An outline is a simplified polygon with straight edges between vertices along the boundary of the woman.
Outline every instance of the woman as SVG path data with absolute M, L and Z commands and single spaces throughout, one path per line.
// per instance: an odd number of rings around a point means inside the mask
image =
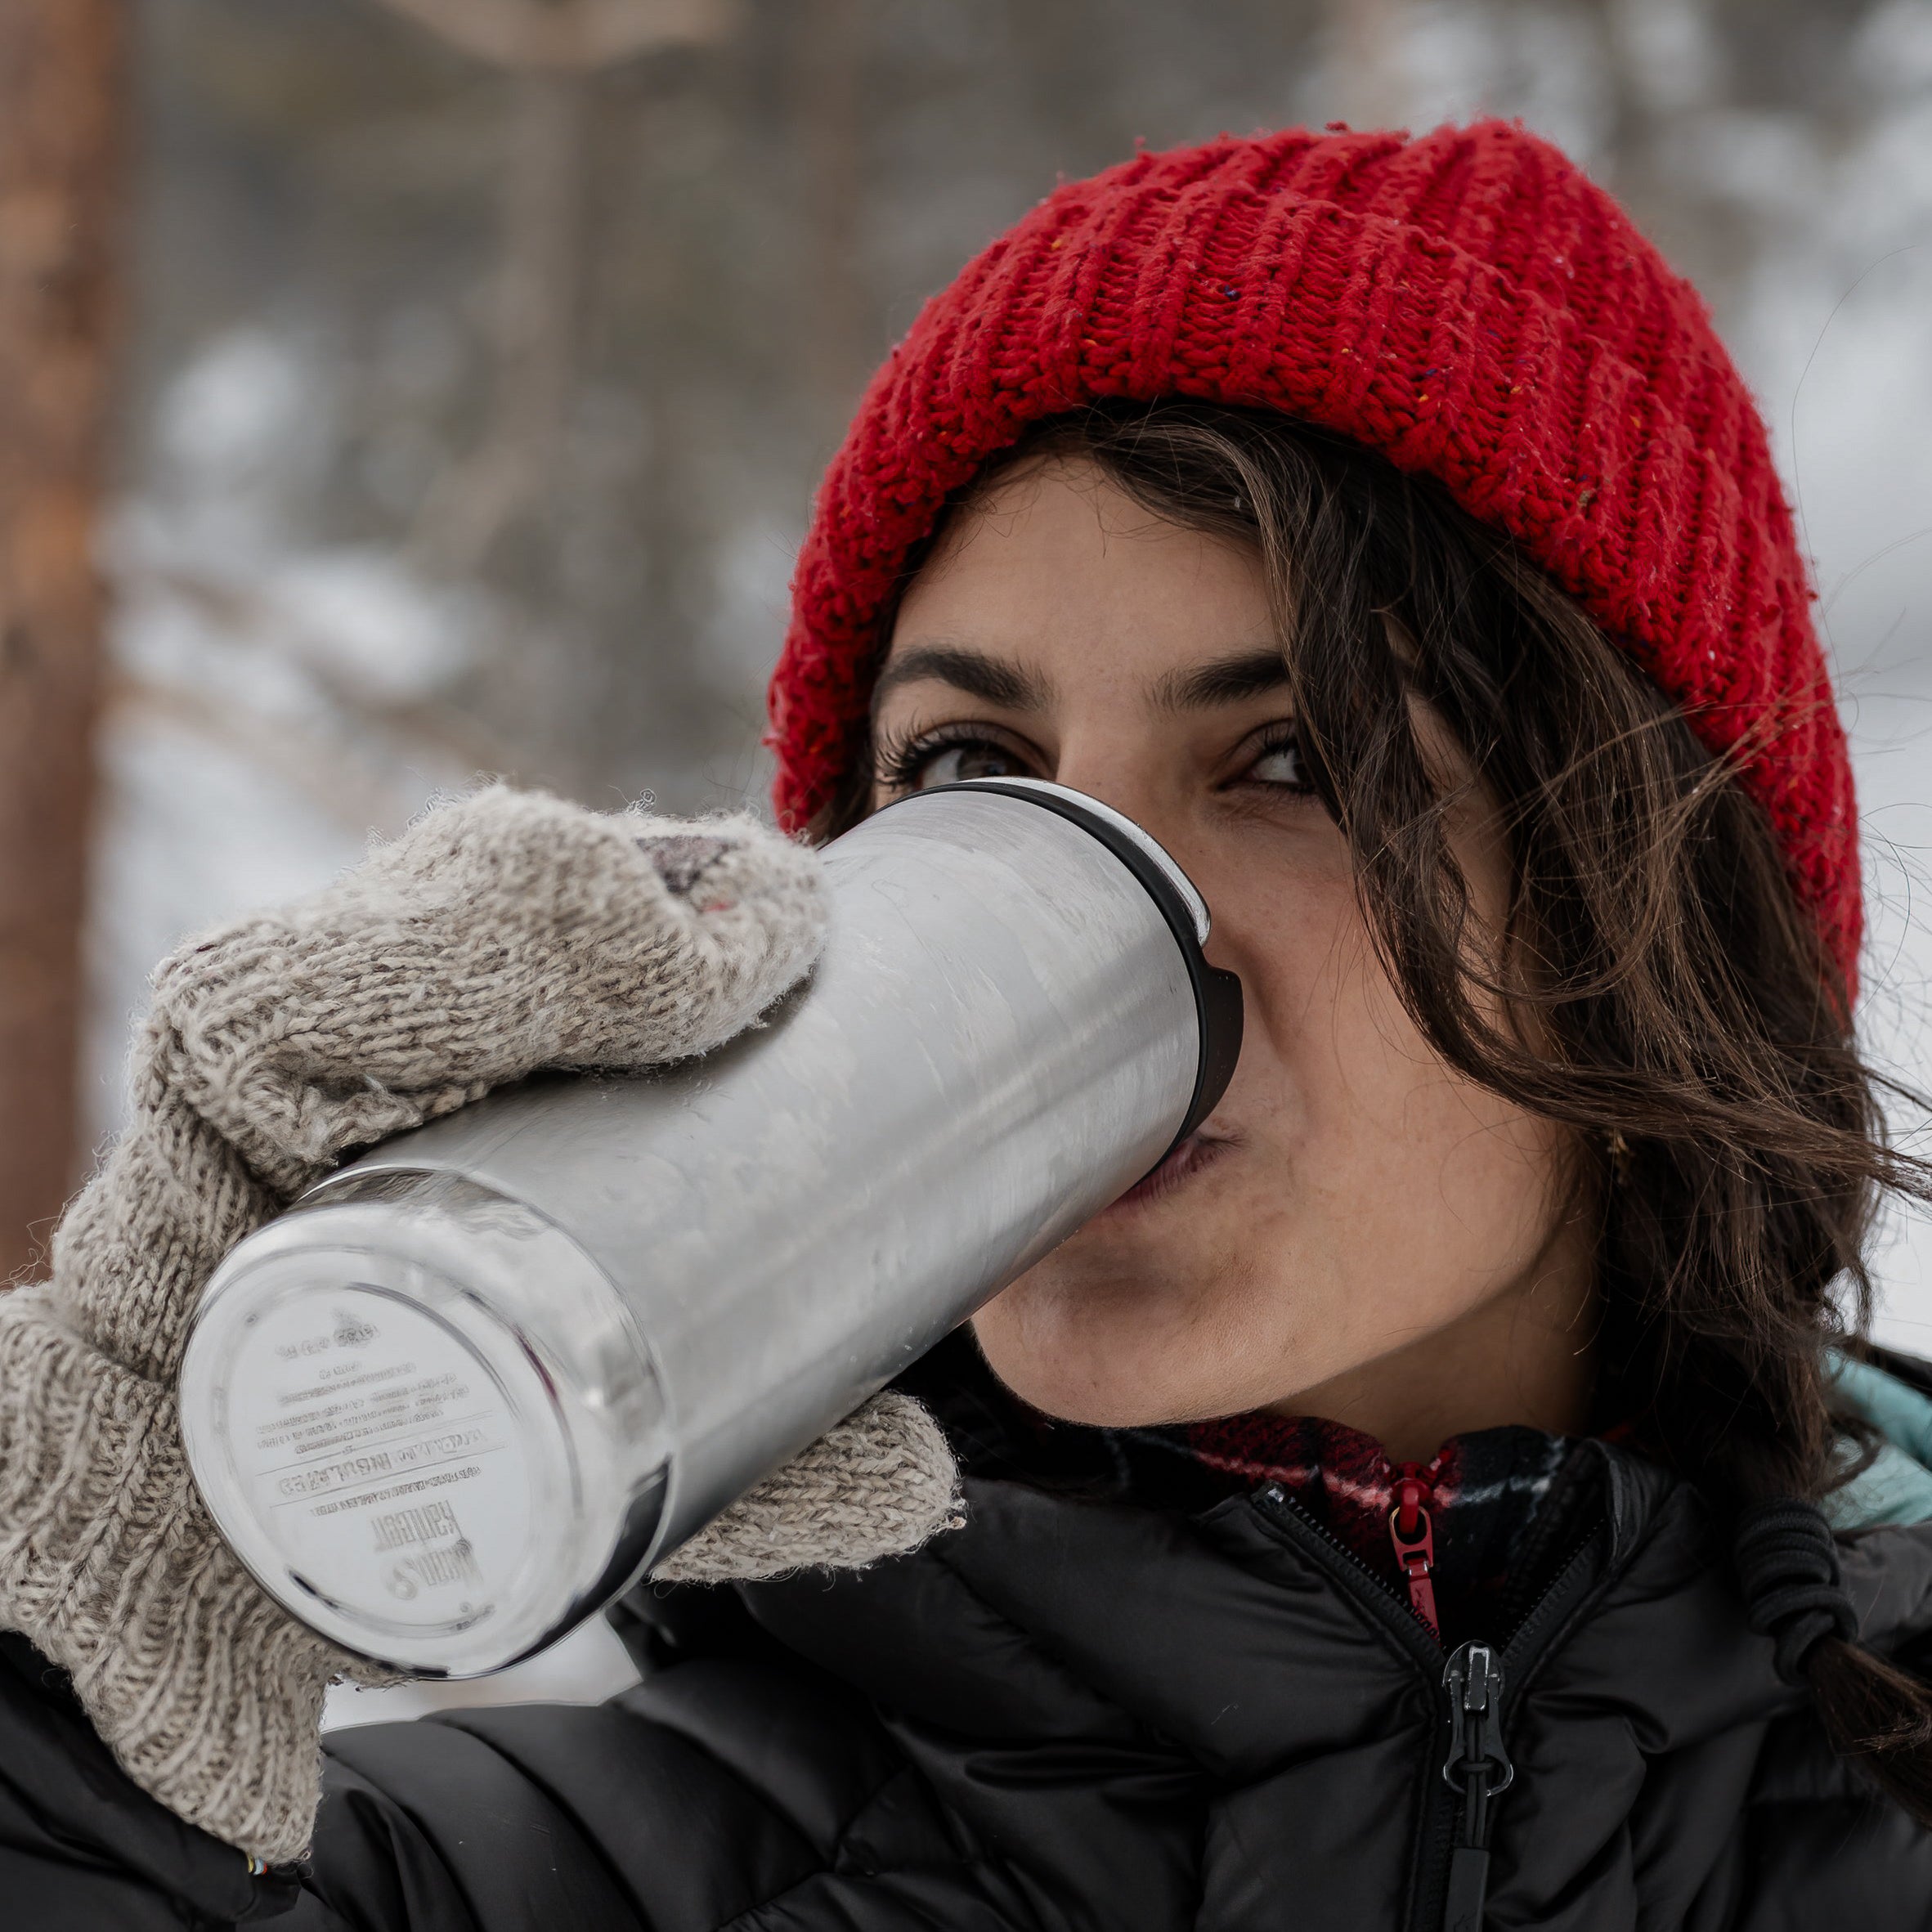
M 0 1320 L 0 1620 L 7 1623 L 0 1839 L 31 1923 L 395 1927 L 1653 1927 L 1922 1926 L 1932 1911 L 1932 1701 L 1914 1670 L 1932 1622 L 1932 1372 L 1858 1341 L 1863 1244 L 1878 1190 L 1923 1181 L 1887 1150 L 1849 1027 L 1860 919 L 1849 767 L 1761 426 L 1698 305 L 1603 195 L 1544 143 L 1495 123 L 1427 137 L 1297 132 L 1151 156 L 1055 193 L 933 303 L 876 381 L 821 496 L 773 700 L 781 816 L 825 838 L 905 789 L 975 773 L 1051 777 L 1133 814 L 1188 867 L 1215 912 L 1214 957 L 1244 978 L 1249 1034 L 1230 1092 L 1195 1136 L 881 1399 L 732 1513 L 683 1559 L 687 1578 L 753 1577 L 784 1526 L 823 1561 L 763 1580 L 648 1585 L 615 1612 L 645 1681 L 599 1710 L 528 1707 L 337 1734 L 309 1843 L 315 1706 L 337 1657 L 269 1607 L 215 1544 L 180 1474 L 167 1393 L 192 1291 L 234 1239 L 342 1152 L 540 1065 L 639 1065 L 727 1038 L 799 974 L 817 939 L 809 859 L 745 825 L 617 822 L 499 793 L 441 814 L 311 905 L 215 936 L 163 969 L 132 1133 L 64 1226 L 49 1288 L 20 1291 Z

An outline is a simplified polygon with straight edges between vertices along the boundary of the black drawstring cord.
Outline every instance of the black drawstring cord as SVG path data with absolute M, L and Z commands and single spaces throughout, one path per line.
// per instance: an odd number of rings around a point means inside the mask
M 1801 1683 L 1807 1656 L 1818 1641 L 1831 1634 L 1849 1642 L 1858 1636 L 1858 1616 L 1844 1588 L 1837 1547 L 1829 1525 L 1816 1505 L 1786 1496 L 1755 1505 L 1741 1515 L 1734 1544 L 1734 1559 L 1746 1599 L 1750 1629 L 1776 1640 L 1775 1670 L 1784 1682 Z

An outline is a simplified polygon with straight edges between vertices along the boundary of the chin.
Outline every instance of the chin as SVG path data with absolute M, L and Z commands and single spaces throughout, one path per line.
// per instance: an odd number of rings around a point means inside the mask
M 1030 1306 L 1033 1299 L 1010 1289 L 975 1320 L 974 1332 L 988 1363 L 1002 1383 L 1029 1405 L 1057 1419 L 1094 1427 L 1145 1426 L 1228 1412 L 1213 1392 L 1222 1381 L 1173 1330 L 1172 1322 L 1123 1322 L 1118 1310 L 1060 1307 Z
M 981 1310 L 972 1326 L 993 1374 L 1020 1399 L 1053 1418 L 1093 1427 L 1147 1426 L 1238 1413 L 1280 1399 L 1280 1365 L 1305 1352 L 1292 1345 L 1290 1329 L 1306 1330 L 1306 1320 L 1291 1316 L 1282 1283 L 1301 1271 L 1294 1243 L 1281 1239 L 1279 1204 L 1242 1190 L 1235 1138 L 1184 1143 L 1171 1172 L 1159 1171 L 1076 1233 Z M 1253 1250 L 1264 1230 L 1278 1252 L 1280 1270 L 1257 1271 Z

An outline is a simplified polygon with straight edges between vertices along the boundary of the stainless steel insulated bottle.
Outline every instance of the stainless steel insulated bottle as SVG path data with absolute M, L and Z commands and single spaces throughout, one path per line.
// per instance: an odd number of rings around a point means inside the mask
M 1150 1169 L 1220 1097 L 1239 1047 L 1239 983 L 1205 966 L 1206 909 L 1185 875 L 1145 832 L 1093 799 L 1040 782 L 997 780 L 932 788 L 881 811 L 826 849 L 831 934 L 816 973 L 762 1026 L 708 1056 L 639 1075 L 540 1078 L 384 1145 L 335 1172 L 227 1257 L 199 1302 L 181 1379 L 182 1432 L 195 1477 L 222 1533 L 264 1587 L 295 1616 L 348 1649 L 418 1675 L 473 1675 L 503 1666 L 554 1640 L 872 1393 Z

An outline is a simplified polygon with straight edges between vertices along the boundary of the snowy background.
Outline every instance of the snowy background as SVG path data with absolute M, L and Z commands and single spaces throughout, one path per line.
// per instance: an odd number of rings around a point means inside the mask
M 648 789 L 670 809 L 762 800 L 761 689 L 782 629 L 787 578 L 811 486 L 863 378 L 928 292 L 1054 182 L 1153 145 L 1289 122 L 1428 124 L 1485 111 L 1519 115 L 1589 166 L 1706 293 L 1764 408 L 1814 568 L 1862 786 L 1871 923 L 1863 1020 L 1872 1054 L 1909 1083 L 1932 1078 L 1932 0 L 1219 0 L 1213 9 L 1127 0 L 690 0 L 680 40 L 563 78 L 491 64 L 368 0 L 141 0 L 139 275 L 118 507 L 107 546 L 119 604 L 92 929 L 94 1127 L 117 1122 L 126 1028 L 151 962 L 185 930 L 321 882 L 442 790 L 495 771 L 609 805 Z M 1897 1216 L 1884 1238 L 1882 1334 L 1932 1352 L 1932 1222 Z M 603 1627 L 468 1696 L 599 1695 L 627 1672 Z M 338 1693 L 338 1722 L 415 1707 L 428 1692 Z

